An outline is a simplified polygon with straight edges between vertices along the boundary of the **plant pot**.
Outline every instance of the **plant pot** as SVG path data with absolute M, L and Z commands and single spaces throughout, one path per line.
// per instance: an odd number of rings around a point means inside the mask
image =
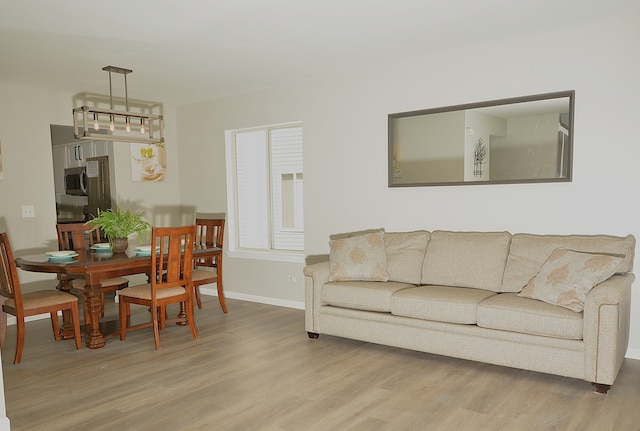
M 128 238 L 115 238 L 111 240 L 112 251 L 115 253 L 125 253 L 128 247 Z

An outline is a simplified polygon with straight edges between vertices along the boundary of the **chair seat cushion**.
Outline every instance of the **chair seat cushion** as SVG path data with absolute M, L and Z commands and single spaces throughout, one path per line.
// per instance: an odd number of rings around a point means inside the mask
M 129 284 L 129 280 L 123 277 L 116 277 L 114 278 L 102 279 L 100 283 L 103 288 L 115 287 L 120 286 L 125 287 Z M 71 279 L 70 283 L 73 289 L 83 290 L 86 286 L 86 283 L 84 279 Z
M 211 268 L 214 270 L 198 269 L 193 269 L 192 272 L 192 281 L 195 282 L 211 279 L 216 279 L 217 277 L 217 268 Z
M 44 290 L 22 294 L 23 308 L 26 310 L 74 302 L 78 301 L 77 297 L 71 294 L 51 289 L 53 290 Z M 5 305 L 10 308 L 15 309 L 15 302 L 12 298 L 6 300 Z
M 151 284 L 143 284 L 125 288 L 118 291 L 118 296 L 124 296 L 141 299 L 151 300 Z M 170 288 L 160 289 L 157 292 L 157 299 L 162 299 L 185 294 L 185 290 L 184 287 L 179 286 Z
M 443 286 L 420 286 L 401 290 L 393 295 L 391 302 L 391 311 L 393 315 L 403 316 L 435 321 L 464 324 L 475 324 L 477 320 L 477 304 L 496 293 L 481 289 L 463 288 Z

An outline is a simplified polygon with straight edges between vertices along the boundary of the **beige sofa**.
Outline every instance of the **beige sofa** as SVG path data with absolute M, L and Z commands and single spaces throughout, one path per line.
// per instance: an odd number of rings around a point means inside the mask
M 335 237 L 330 242 L 330 260 L 305 266 L 305 326 L 310 338 L 325 334 L 471 360 L 582 379 L 593 383 L 597 392 L 607 393 L 617 376 L 628 345 L 633 261 L 636 238 L 601 235 L 539 235 L 503 232 L 476 232 L 426 231 L 389 233 L 379 230 Z

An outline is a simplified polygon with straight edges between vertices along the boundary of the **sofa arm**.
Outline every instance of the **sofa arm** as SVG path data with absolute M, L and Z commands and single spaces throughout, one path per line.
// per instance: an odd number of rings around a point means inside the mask
M 633 274 L 627 273 L 619 275 L 615 275 L 592 289 L 586 297 L 584 312 L 584 331 L 583 335 L 585 347 L 585 380 L 601 385 L 612 385 L 622 364 L 628 346 L 630 322 L 631 286 L 635 278 Z
M 305 328 L 307 332 L 312 333 L 319 334 L 318 319 L 319 308 L 321 304 L 321 296 L 322 286 L 329 281 L 330 269 L 329 261 L 324 261 L 313 265 L 309 265 L 304 268 L 305 282 Z

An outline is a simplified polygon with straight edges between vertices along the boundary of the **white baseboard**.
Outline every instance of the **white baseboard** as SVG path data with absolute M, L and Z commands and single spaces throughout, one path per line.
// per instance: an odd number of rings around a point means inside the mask
M 261 303 L 271 305 L 280 306 L 288 308 L 300 309 L 304 310 L 305 306 L 304 302 L 293 301 L 274 298 L 231 292 L 225 291 L 224 293 L 226 298 L 241 300 L 249 302 Z M 217 296 L 217 289 L 213 288 L 201 287 L 200 290 L 201 294 L 213 296 Z
M 626 353 L 625 357 L 631 359 L 636 359 L 640 360 L 640 349 L 636 348 L 629 348 Z

